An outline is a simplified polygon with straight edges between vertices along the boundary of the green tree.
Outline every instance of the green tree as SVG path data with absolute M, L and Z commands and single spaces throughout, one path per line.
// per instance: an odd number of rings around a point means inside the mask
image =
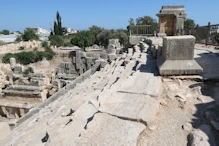
M 63 34 L 63 30 L 62 26 L 61 17 L 58 11 L 57 10 L 56 17 L 56 21 L 54 21 L 54 33 L 55 35 L 59 35 L 62 36 Z
M 133 18 L 130 18 L 129 23 L 129 25 L 135 25 L 134 20 Z
M 112 37 L 109 39 L 119 39 L 119 42 L 124 45 L 126 45 L 124 46 L 128 45 L 128 31 L 126 30 L 120 29 L 116 29 L 118 30 L 112 30 Z
M 9 30 L 4 30 L 0 33 L 4 35 L 9 35 L 10 34 Z
M 109 43 L 109 39 L 111 39 L 113 34 L 111 33 L 114 33 L 110 30 L 103 29 L 105 30 L 101 31 L 102 32 L 98 34 L 97 37 L 98 42 L 100 42 L 100 44 L 106 47 L 107 47 Z
M 94 36 L 95 38 L 95 42 L 93 43 L 98 44 L 100 43 L 97 38 L 97 36 L 100 32 L 101 34 L 101 30 L 102 31 L 105 29 L 98 26 L 94 25 L 90 27 L 89 30 Z
M 22 40 L 25 41 L 39 40 L 39 36 L 36 34 L 35 33 L 33 30 L 28 28 L 28 29 L 25 30 L 23 35 L 21 35 Z
M 57 35 L 52 35 L 49 37 L 50 43 L 51 45 L 59 47 L 64 45 L 64 41 L 62 37 L 63 36 Z
M 157 23 L 156 19 L 155 19 L 150 16 L 142 16 L 144 17 L 140 17 L 136 19 L 136 25 L 157 25 Z
M 81 31 L 76 34 L 72 37 L 71 42 L 72 44 L 80 47 L 84 49 L 86 47 L 88 47 L 94 45 L 95 39 L 95 37 L 92 32 L 88 30 L 83 30 L 85 31 Z
M 189 29 L 194 29 L 196 25 L 193 19 L 186 19 L 184 23 L 184 28 Z

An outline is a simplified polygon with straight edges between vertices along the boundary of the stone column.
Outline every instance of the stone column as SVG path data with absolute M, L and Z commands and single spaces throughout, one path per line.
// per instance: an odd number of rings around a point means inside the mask
M 14 58 L 10 58 L 10 65 L 13 70 L 16 65 L 16 59 Z

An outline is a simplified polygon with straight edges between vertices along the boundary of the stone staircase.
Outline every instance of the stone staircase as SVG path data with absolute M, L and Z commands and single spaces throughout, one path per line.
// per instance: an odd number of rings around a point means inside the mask
M 137 145 L 138 138 L 143 130 L 156 118 L 156 114 L 158 113 L 160 104 L 158 99 L 162 90 L 162 85 L 161 78 L 157 74 L 155 61 L 151 55 L 150 47 L 145 44 L 147 50 L 140 51 L 141 49 L 138 45 L 134 46 L 134 52 L 132 47 L 128 52 L 123 54 L 100 70 L 96 72 L 82 83 L 77 84 L 75 88 L 70 90 L 59 98 L 41 110 L 33 116 L 25 121 L 13 130 L 4 140 L 0 140 L 0 145 L 39 146 L 58 146 L 62 145 L 64 146 L 71 145 L 80 146 L 99 145 L 114 146 L 123 145 L 130 146 Z

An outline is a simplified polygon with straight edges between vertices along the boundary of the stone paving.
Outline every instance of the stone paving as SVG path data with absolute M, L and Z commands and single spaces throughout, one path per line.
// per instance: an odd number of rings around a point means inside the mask
M 46 145 L 66 145 L 98 145 L 115 146 L 124 145 L 129 146 L 136 145 L 141 132 L 145 130 L 147 125 L 155 119 L 160 107 L 160 103 L 158 99 L 162 90 L 161 77 L 155 76 L 156 68 L 156 60 L 150 56 L 151 52 L 145 53 L 138 50 L 134 53 L 132 48 L 129 53 L 125 53 L 99 71 L 98 71 L 85 81 L 79 84 L 73 89 L 69 91 L 57 100 L 53 102 L 46 107 L 42 109 L 32 117 L 24 122 L 13 130 L 10 135 L 0 142 L 0 145 L 20 145 L 24 146 L 33 145 L 41 146 Z

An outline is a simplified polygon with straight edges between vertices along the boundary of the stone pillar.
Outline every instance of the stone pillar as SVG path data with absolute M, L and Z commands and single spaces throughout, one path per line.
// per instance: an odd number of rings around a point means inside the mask
M 16 59 L 14 58 L 10 58 L 10 65 L 13 70 L 16 65 Z
M 206 45 L 209 45 L 210 43 L 210 23 L 209 21 L 207 28 L 208 34 L 207 32 L 206 41 Z
M 157 64 L 159 71 L 160 75 L 185 75 L 185 74 L 189 75 L 196 74 L 200 74 L 203 70 L 200 66 L 194 59 L 194 51 L 195 41 L 195 37 L 190 35 L 186 35 L 188 36 L 176 36 L 164 37 L 163 41 L 162 56 L 157 60 Z
M 75 59 L 76 63 L 76 69 L 79 70 L 81 66 L 81 51 L 76 51 L 76 61 Z

